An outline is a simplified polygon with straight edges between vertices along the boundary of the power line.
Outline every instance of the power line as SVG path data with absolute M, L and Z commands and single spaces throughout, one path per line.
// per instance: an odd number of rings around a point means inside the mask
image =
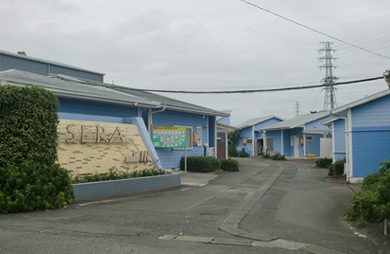
M 299 90 L 317 88 L 326 87 L 330 85 L 326 83 L 318 85 L 301 86 L 293 87 L 276 88 L 266 89 L 243 90 L 221 91 L 190 91 L 170 90 L 148 89 L 143 89 L 127 88 L 125 89 L 133 90 L 149 92 L 173 93 L 194 94 L 226 94 L 243 93 L 247 93 L 270 92 L 284 91 L 295 90 Z M 372 81 L 376 80 L 383 79 L 383 76 L 380 77 L 370 78 L 350 81 L 333 83 L 332 86 L 339 85 L 345 85 L 364 82 Z
M 273 12 L 250 2 L 243 0 L 238 0 L 259 9 L 266 12 L 283 19 L 288 21 L 305 28 L 314 32 L 328 37 L 348 45 L 363 51 L 382 57 L 388 59 L 390 59 L 390 57 L 385 56 L 381 54 L 371 51 L 366 49 L 347 42 L 325 33 L 300 23 L 289 18 L 283 16 L 279 14 Z

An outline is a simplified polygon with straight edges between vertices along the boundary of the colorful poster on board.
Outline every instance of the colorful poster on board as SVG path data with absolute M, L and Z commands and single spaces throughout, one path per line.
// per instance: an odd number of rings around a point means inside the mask
M 178 148 L 182 148 L 186 147 L 187 141 L 187 137 L 186 135 L 187 131 L 185 127 L 152 127 L 152 140 L 154 147 L 159 148 L 165 148 L 169 147 Z

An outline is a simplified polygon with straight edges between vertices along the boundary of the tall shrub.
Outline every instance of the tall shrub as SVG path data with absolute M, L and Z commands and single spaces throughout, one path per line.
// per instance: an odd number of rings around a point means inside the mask
M 74 197 L 72 185 L 70 185 L 71 181 L 68 171 L 57 164 L 50 166 L 42 166 L 33 162 L 27 162 L 17 166 L 13 165 L 8 165 L 5 167 L 0 167 L 0 213 L 22 212 L 35 210 L 57 208 L 70 203 L 73 202 Z
M 58 103 L 57 99 L 53 93 L 44 89 L 31 85 L 24 87 L 20 87 L 5 85 L 0 87 L 0 167 L 5 167 L 7 164 L 18 165 L 26 161 L 33 161 L 43 166 L 52 166 L 57 158 L 57 126 L 58 122 L 57 111 Z

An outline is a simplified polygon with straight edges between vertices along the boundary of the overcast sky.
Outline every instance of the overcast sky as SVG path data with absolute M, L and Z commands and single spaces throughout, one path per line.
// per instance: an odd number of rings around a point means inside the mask
M 40 0 L 0 0 L 0 49 L 11 52 L 24 51 L 30 56 L 60 62 L 95 71 L 105 73 L 105 82 L 137 88 L 197 91 L 259 89 L 308 85 L 319 85 L 326 72 L 317 67 L 323 64 L 317 58 L 325 55 L 318 52 L 324 46 L 320 42 L 333 41 L 332 48 L 336 50 L 332 55 L 337 59 L 334 63 L 337 67 L 333 72 L 339 82 L 381 76 L 384 70 L 390 68 L 390 0 L 330 0 L 326 1 L 312 0 L 248 0 L 254 4 L 338 39 L 384 56 L 372 54 L 310 30 L 247 4 L 238 0 L 151 0 L 147 1 L 123 0 L 44 1 Z M 270 115 L 276 115 L 287 119 L 295 116 L 294 104 L 299 101 L 301 114 L 323 110 L 325 92 L 319 89 L 297 91 L 225 95 L 188 95 L 167 93 L 163 95 L 219 110 L 232 110 L 231 125 L 238 125 L 248 119 Z M 388 88 L 383 79 L 372 82 L 344 86 L 337 89 L 336 98 L 338 106 Z

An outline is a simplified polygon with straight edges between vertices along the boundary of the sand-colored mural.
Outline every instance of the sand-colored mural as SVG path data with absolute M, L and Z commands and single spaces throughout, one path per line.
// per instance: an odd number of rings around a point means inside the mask
M 98 122 L 70 120 L 60 120 L 58 127 L 58 162 L 65 168 L 74 174 L 97 173 L 102 173 L 107 172 L 110 168 L 114 168 L 120 171 L 126 171 L 130 172 L 137 169 L 152 168 L 154 165 L 136 125 L 130 124 L 125 124 Z

